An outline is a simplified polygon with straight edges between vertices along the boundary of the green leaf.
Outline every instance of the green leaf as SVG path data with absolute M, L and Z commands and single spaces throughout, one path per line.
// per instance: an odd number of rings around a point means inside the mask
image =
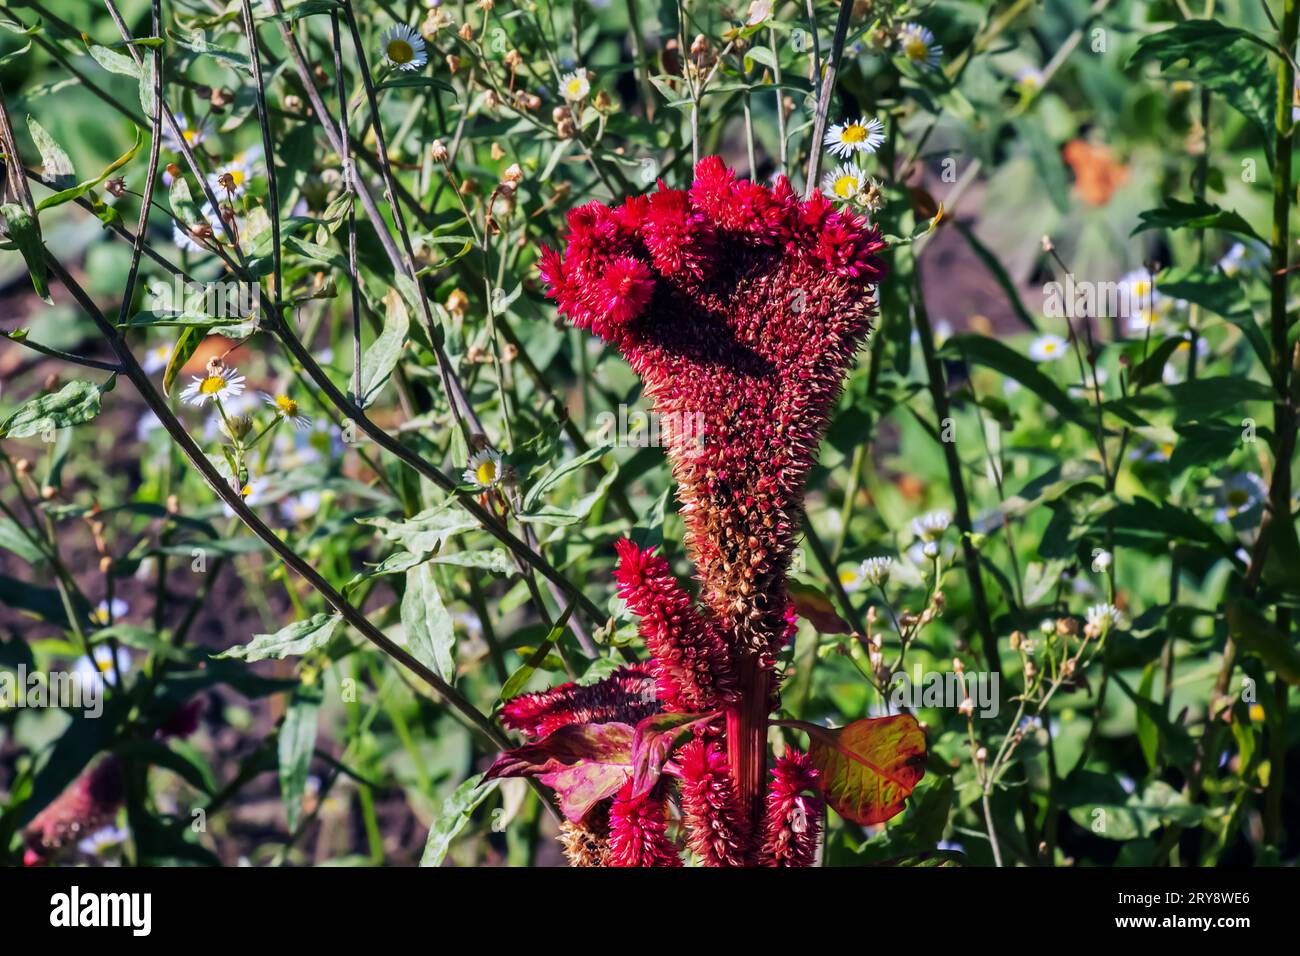
M 91 421 L 100 413 L 102 394 L 112 388 L 115 375 L 102 386 L 80 380 L 69 382 L 56 393 L 42 395 L 27 402 L 0 422 L 0 438 L 23 438 Z
M 400 609 L 401 620 L 405 629 L 407 646 L 417 659 L 431 668 L 448 683 L 454 682 L 455 673 L 454 653 L 456 641 L 452 619 L 443 603 L 434 579 L 432 565 L 425 563 L 411 568 L 406 574 L 406 586 Z
M 780 722 L 805 731 L 809 737 L 809 756 L 821 774 L 820 783 L 828 805 L 847 820 L 866 825 L 882 823 L 903 811 L 907 799 L 924 774 L 926 747 L 925 734 L 911 714 L 859 720 L 844 727 L 831 729 L 799 721 Z
M 291 834 L 296 830 L 300 819 L 308 772 L 317 734 L 317 718 L 322 697 L 320 689 L 302 686 L 294 693 L 280 728 L 278 744 L 279 771 L 282 800 L 285 808 L 288 828 Z
M 304 0 L 304 1 L 280 13 L 269 14 L 264 19 L 281 22 L 295 22 L 303 17 L 340 10 L 342 6 L 339 0 Z
M 951 358 L 958 358 L 990 368 L 1016 381 L 1048 403 L 1066 418 L 1085 427 L 1091 427 L 1079 406 L 1053 381 L 1044 374 L 1032 360 L 1018 353 L 996 340 L 974 334 L 962 334 L 948 338 L 940 352 Z
M 289 656 L 299 656 L 324 647 L 331 639 L 343 617 L 336 614 L 317 613 L 307 620 L 293 623 L 272 634 L 256 634 L 249 643 L 231 648 L 213 657 L 242 659 L 250 662 L 268 659 L 283 659 Z
M 453 498 L 444 503 L 426 510 L 406 520 L 396 521 L 385 518 L 360 518 L 357 523 L 377 528 L 385 539 L 401 545 L 405 550 L 415 553 L 434 553 L 453 535 L 478 527 L 478 521 L 458 507 Z
M 1159 738 L 1159 729 L 1156 723 L 1143 707 L 1139 706 L 1137 710 L 1136 725 L 1136 734 L 1144 757 L 1149 768 L 1154 770 L 1157 765 Z M 1144 668 L 1143 675 L 1134 699 L 1151 703 L 1154 699 L 1154 683 L 1158 662 L 1152 661 Z
M 483 774 L 477 774 L 461 783 L 451 795 L 445 798 L 430 828 L 420 863 L 420 867 L 439 867 L 444 861 L 452 840 L 461 832 L 468 823 L 473 812 L 499 785 L 500 780 L 492 780 L 481 786 Z
M 1263 243 L 1262 239 L 1242 216 L 1234 211 L 1223 210 L 1218 206 L 1203 200 L 1189 202 L 1167 198 L 1165 207 L 1139 212 L 1139 225 L 1134 228 L 1130 235 L 1153 229 L 1216 229 L 1238 234 Z
M 49 294 L 47 278 L 48 273 L 44 257 L 44 249 L 37 221 L 20 206 L 13 204 L 0 205 L 0 214 L 4 218 L 7 234 L 27 264 L 34 289 L 40 298 L 48 304 L 52 305 L 53 301 Z
M 590 449 L 586 452 L 562 464 L 532 486 L 525 495 L 523 504 L 524 510 L 531 510 L 541 499 L 546 492 L 557 484 L 566 476 L 599 459 L 611 449 L 608 445 Z
M 0 515 L 0 552 L 11 553 L 30 564 L 37 564 L 45 558 L 40 550 L 19 525 L 8 517 Z
M 1230 632 L 1244 650 L 1257 656 L 1286 682 L 1293 685 L 1300 685 L 1300 651 L 1288 636 L 1284 635 L 1256 609 L 1240 601 L 1231 601 L 1227 606 L 1226 615 Z
M 1224 101 L 1252 122 L 1267 141 L 1271 138 L 1274 116 L 1274 85 L 1265 51 L 1267 46 L 1246 31 L 1227 26 L 1214 20 L 1186 20 L 1164 31 L 1142 37 L 1129 60 L 1129 64 L 1148 58 L 1155 58 L 1166 71 L 1181 61 L 1187 61 L 1187 73 L 1197 84 L 1222 95 Z
M 41 155 L 43 167 L 41 173 L 41 180 L 55 189 L 65 189 L 75 184 L 75 175 L 73 166 L 67 154 L 57 142 L 30 114 L 26 119 L 29 131 Z
M 179 222 L 187 226 L 192 226 L 206 222 L 202 216 L 199 209 L 192 196 L 187 180 L 182 174 L 174 178 L 169 188 L 169 202 L 173 214 Z
M 361 394 L 353 398 L 363 408 L 369 406 L 380 393 L 397 364 L 407 341 L 410 323 L 408 310 L 404 300 L 396 289 L 390 289 L 384 298 L 385 308 L 385 319 L 382 331 L 366 350 L 362 357 L 360 382 Z
M 163 381 L 164 394 L 168 396 L 177 376 L 197 349 L 204 337 L 204 331 L 194 327 L 187 327 L 181 334 L 173 349 L 164 372 Z
M 173 37 L 179 46 L 199 55 L 210 57 L 232 70 L 252 76 L 252 64 L 248 55 L 239 51 L 225 48 L 208 42 L 201 32 L 193 31 L 185 35 L 174 35 Z
M 565 630 L 575 602 L 571 602 L 542 642 L 528 657 L 525 661 L 505 682 L 498 697 L 499 702 L 505 702 L 520 694 L 537 669 L 542 664 Z
M 102 171 L 97 177 L 83 182 L 71 188 L 60 191 L 38 203 L 37 208 L 38 212 L 61 205 L 79 198 L 106 180 L 115 172 L 132 160 L 143 144 L 143 135 L 139 127 L 135 127 L 135 141 L 131 148 Z
M 430 88 L 439 89 L 449 92 L 455 92 L 455 88 L 445 81 L 433 77 L 423 76 L 399 76 L 383 81 L 375 87 L 377 91 L 389 89 L 418 88 Z

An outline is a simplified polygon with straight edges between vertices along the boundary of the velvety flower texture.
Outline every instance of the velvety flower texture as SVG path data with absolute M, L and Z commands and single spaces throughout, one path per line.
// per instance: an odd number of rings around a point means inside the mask
M 576 721 L 601 724 L 586 731 L 602 750 L 576 759 L 567 737 L 502 754 L 488 776 L 523 773 L 600 797 L 584 821 L 570 820 L 564 843 L 577 845 L 577 823 L 608 839 L 597 853 L 585 843 L 569 859 L 617 866 L 680 865 L 666 806 L 676 793 L 686 844 L 707 866 L 812 864 L 820 831 L 817 774 L 803 754 L 789 753 L 778 761 L 765 803 L 767 714 L 778 705 L 775 659 L 796 628 L 785 581 L 801 521 L 805 481 L 845 374 L 870 329 L 884 241 L 863 219 L 835 211 L 821 194 L 800 202 L 783 176 L 770 186 L 739 180 L 717 157 L 702 160 L 689 190 L 660 188 L 611 208 L 594 202 L 570 211 L 563 252 L 544 248 L 539 270 L 562 315 L 612 343 L 636 370 L 661 421 L 699 589 L 698 607 L 662 557 L 627 540 L 618 542 L 618 591 L 638 621 L 651 660 L 585 688 L 569 685 L 508 702 L 502 719 L 535 739 Z M 674 714 L 702 715 L 652 788 L 635 789 L 648 760 L 662 760 L 672 750 L 644 743 L 681 724 Z M 636 694 L 637 681 L 653 680 L 654 700 Z
M 35 865 L 51 858 L 64 848 L 113 820 L 125 797 L 125 782 L 122 763 L 116 755 L 109 754 L 91 769 L 78 778 L 31 820 L 24 832 L 24 864 Z
M 767 798 L 764 837 L 760 860 L 763 865 L 774 867 L 809 867 L 815 860 L 821 826 L 822 799 L 818 796 L 805 796 L 806 792 L 817 792 L 820 773 L 812 765 L 808 755 L 795 751 L 789 751 L 777 760 Z

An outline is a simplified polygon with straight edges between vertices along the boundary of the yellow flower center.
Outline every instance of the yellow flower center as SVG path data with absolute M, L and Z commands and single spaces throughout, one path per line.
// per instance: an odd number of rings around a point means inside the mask
M 1046 354 L 1054 354 L 1059 347 L 1057 343 L 1053 341 L 1049 341 L 1042 344 L 1042 351 Z
M 580 78 L 574 78 L 569 80 L 566 86 L 566 90 L 568 97 L 573 99 L 580 98 L 585 95 L 586 91 L 584 88 L 586 82 Z
M 926 59 L 929 53 L 928 46 L 924 39 L 917 37 L 913 37 L 907 41 L 904 48 L 906 56 L 913 61 L 918 61 Z
M 198 139 L 199 135 L 198 130 L 187 129 L 183 131 L 182 135 L 185 141 L 190 145 L 194 145 Z
M 90 616 L 93 622 L 97 624 L 106 625 L 109 623 L 109 614 L 107 610 L 100 608 L 96 608 L 91 612 Z
M 245 181 L 245 173 L 240 169 L 236 167 L 228 170 L 227 174 L 231 179 L 236 187 L 242 186 Z
M 496 479 L 496 464 L 491 460 L 487 460 L 479 464 L 475 470 L 475 475 L 478 482 L 483 485 L 491 485 Z
M 240 489 L 240 494 L 241 498 L 247 498 L 251 494 L 252 490 L 251 484 L 247 484 Z
M 221 375 L 207 375 L 201 383 L 198 390 L 200 394 L 207 395 L 219 395 L 226 384 L 226 380 Z
M 403 64 L 411 62 L 415 56 L 413 46 L 403 39 L 395 38 L 388 42 L 386 51 L 389 59 L 394 63 Z
M 841 135 L 841 141 L 845 143 L 858 143 L 864 141 L 867 137 L 867 130 L 862 124 L 855 124 L 846 125 Z
M 102 659 L 96 661 L 97 669 L 102 673 L 109 673 L 112 669 L 113 663 L 111 659 Z
M 296 418 L 299 414 L 299 408 L 297 402 L 284 395 L 279 395 L 274 399 L 276 407 L 280 410 L 283 415 L 288 418 Z
M 1234 489 L 1229 491 L 1226 497 L 1227 501 L 1232 507 L 1236 508 L 1246 504 L 1249 500 L 1249 495 L 1245 490 L 1239 489 Z
M 836 179 L 833 189 L 836 195 L 841 198 L 848 198 L 854 195 L 858 188 L 858 183 L 856 178 L 851 175 L 843 175 Z
M 857 575 L 853 570 L 840 571 L 839 578 L 842 585 L 848 586 L 856 584 L 857 580 Z

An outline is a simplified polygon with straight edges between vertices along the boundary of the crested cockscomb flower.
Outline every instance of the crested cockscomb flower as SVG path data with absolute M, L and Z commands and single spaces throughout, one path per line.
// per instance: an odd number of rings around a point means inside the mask
M 847 371 L 871 328 L 884 243 L 874 226 L 819 194 L 800 201 L 784 176 L 767 185 L 740 179 L 715 156 L 699 162 L 688 190 L 658 189 L 611 208 L 595 201 L 569 211 L 563 250 L 542 249 L 539 268 L 548 296 L 575 326 L 592 331 L 617 348 L 641 378 L 654 409 L 665 421 L 691 421 L 696 427 L 666 432 L 666 445 L 686 527 L 685 543 L 700 585 L 697 605 L 660 556 L 627 540 L 618 543 L 618 591 L 638 620 L 651 659 L 645 666 L 664 712 L 699 714 L 698 738 L 677 754 L 677 794 L 690 846 L 707 865 L 748 863 L 761 843 L 774 865 L 809 865 L 816 852 L 821 803 L 805 794 L 817 775 L 801 754 L 781 759 L 767 806 L 771 827 L 762 831 L 768 712 L 778 706 L 776 657 L 795 633 L 795 614 L 785 583 L 801 522 L 805 481 Z M 643 726 L 630 717 L 612 717 L 619 705 L 584 709 L 562 688 L 507 703 L 503 719 L 535 737 L 584 720 L 555 738 L 502 754 L 493 773 L 553 778 L 573 811 L 608 805 L 610 866 L 681 865 L 667 831 L 668 775 L 645 792 Z M 645 728 L 663 716 L 650 709 L 642 719 Z M 725 750 L 715 738 L 725 724 Z M 627 785 L 615 774 L 626 767 Z
M 613 800 L 609 812 L 609 865 L 617 867 L 671 867 L 682 866 L 675 846 L 667 834 L 667 808 L 665 798 L 658 789 L 643 797 L 632 797 L 632 785 L 630 780 Z
M 668 710 L 695 712 L 708 711 L 733 696 L 735 689 L 726 639 L 693 606 L 691 599 L 670 571 L 666 560 L 651 549 L 642 550 L 630 539 L 621 539 L 616 545 L 620 561 L 615 573 L 619 594 L 639 619 L 640 629 L 652 658 L 650 670 L 657 682 L 659 698 Z
M 93 768 L 78 778 L 33 818 L 24 831 L 25 854 L 24 863 L 34 865 L 50 858 L 67 845 L 75 842 L 112 821 L 123 802 L 125 786 L 122 763 L 116 755 L 109 754 Z
M 640 664 L 620 668 L 602 680 L 586 685 L 567 683 L 550 689 L 513 698 L 502 707 L 501 720 L 506 727 L 522 732 L 531 739 L 541 739 L 563 726 L 579 723 L 601 723 L 615 721 L 632 724 L 658 711 L 659 707 L 655 691 L 655 680 L 648 665 Z
M 683 817 L 688 827 L 690 849 L 708 866 L 742 866 L 746 864 L 749 843 L 747 824 L 738 802 L 724 752 L 718 743 L 695 737 L 680 750 L 677 757 L 681 771 L 680 799 Z
M 822 799 L 818 796 L 810 796 L 808 792 L 817 793 L 820 773 L 812 764 L 809 755 L 789 749 L 785 755 L 777 759 L 767 797 L 764 837 L 760 860 L 764 865 L 775 867 L 809 867 L 815 860 L 821 826 Z

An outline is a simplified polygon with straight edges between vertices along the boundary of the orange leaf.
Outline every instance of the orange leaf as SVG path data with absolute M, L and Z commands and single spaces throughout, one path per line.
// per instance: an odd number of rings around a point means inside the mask
M 828 804 L 844 818 L 862 824 L 880 824 L 902 811 L 908 797 L 923 776 L 926 751 L 925 735 L 912 715 L 900 715 L 890 717 L 858 720 L 842 728 L 830 729 L 800 722 L 796 725 L 810 736 L 809 757 L 822 775 L 821 785 Z

